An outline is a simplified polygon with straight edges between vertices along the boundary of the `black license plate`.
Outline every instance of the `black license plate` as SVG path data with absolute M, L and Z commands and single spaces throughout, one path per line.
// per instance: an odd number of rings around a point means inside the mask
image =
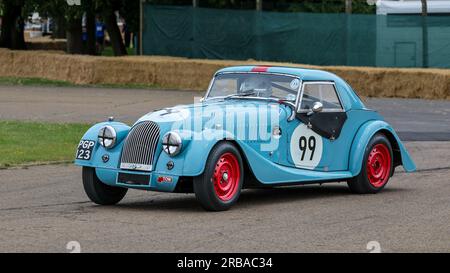
M 125 173 L 119 173 L 118 176 L 118 180 L 117 178 L 118 183 L 124 184 L 135 185 L 149 185 L 150 181 L 150 176 L 148 175 L 144 175 Z
M 81 140 L 78 146 L 77 150 L 76 159 L 81 160 L 90 160 L 92 155 L 92 151 L 93 151 L 95 145 L 95 141 L 87 140 Z

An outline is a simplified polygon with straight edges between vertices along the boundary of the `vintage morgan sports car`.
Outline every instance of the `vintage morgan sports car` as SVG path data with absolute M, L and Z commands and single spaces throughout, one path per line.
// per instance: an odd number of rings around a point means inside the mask
M 82 166 L 82 179 L 86 194 L 93 202 L 103 205 L 117 204 L 125 195 L 128 188 L 154 191 L 194 193 L 197 199 L 206 210 L 220 211 L 230 208 L 238 199 L 242 188 L 334 182 L 346 181 L 352 193 L 376 193 L 383 189 L 397 166 L 402 165 L 406 172 L 416 171 L 415 165 L 393 128 L 376 112 L 367 108 L 347 83 L 336 75 L 324 71 L 285 67 L 255 66 L 239 66 L 222 69 L 215 74 L 204 97 L 195 101 L 190 105 L 182 105 L 154 111 L 145 115 L 130 127 L 111 118 L 90 128 L 82 138 L 77 149 L 75 164 Z

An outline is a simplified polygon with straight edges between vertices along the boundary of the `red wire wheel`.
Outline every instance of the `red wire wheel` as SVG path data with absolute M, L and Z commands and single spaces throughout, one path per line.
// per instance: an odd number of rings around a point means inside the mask
M 368 157 L 367 164 L 367 176 L 370 184 L 375 188 L 379 188 L 385 185 L 389 178 L 391 171 L 391 162 L 392 160 L 389 149 L 385 144 L 376 144 L 373 148 Z
M 232 199 L 235 195 L 239 187 L 239 183 L 241 175 L 239 161 L 233 153 L 227 152 L 229 153 L 225 153 L 220 157 L 215 166 L 212 179 L 213 180 L 215 193 L 220 200 L 224 201 L 228 201 Z

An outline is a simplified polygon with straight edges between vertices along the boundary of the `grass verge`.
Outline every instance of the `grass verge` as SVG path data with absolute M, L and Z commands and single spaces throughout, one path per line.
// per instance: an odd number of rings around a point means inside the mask
M 97 84 L 93 85 L 77 84 L 65 81 L 51 80 L 40 78 L 32 78 L 24 77 L 26 78 L 14 77 L 0 77 L 0 85 L 7 86 L 38 86 L 61 87 L 84 87 L 107 88 L 135 89 L 168 89 L 166 88 L 161 88 L 160 86 L 149 84 L 141 84 L 137 83 L 127 84 Z
M 31 86 L 51 86 L 60 87 L 71 86 L 75 86 L 74 84 L 65 81 L 51 80 L 39 78 L 30 78 L 8 77 L 0 77 L 0 85 L 5 85 L 12 86 L 10 85 Z
M 73 161 L 77 145 L 83 135 L 90 125 L 86 124 L 69 124 L 47 123 L 31 122 L 9 121 L 0 121 L 0 168 L 4 168 L 19 165 L 41 163 L 62 162 Z
M 104 56 L 113 57 L 115 56 L 113 50 L 112 46 L 106 46 L 102 52 L 101 55 Z M 135 49 L 133 48 L 128 48 L 130 47 L 126 48 L 128 56 L 134 56 L 135 54 Z

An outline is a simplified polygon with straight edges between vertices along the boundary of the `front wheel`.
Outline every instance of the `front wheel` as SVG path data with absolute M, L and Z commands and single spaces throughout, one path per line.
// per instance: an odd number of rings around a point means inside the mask
M 204 209 L 212 211 L 221 211 L 229 209 L 238 199 L 242 188 L 244 173 L 242 159 L 238 150 L 233 144 L 226 142 L 222 142 L 213 148 L 208 158 L 205 170 L 202 175 L 194 178 L 194 191 L 197 199 Z
M 376 134 L 370 141 L 365 151 L 363 164 L 359 175 L 349 180 L 348 185 L 352 192 L 361 194 L 368 193 L 377 193 L 383 189 L 391 176 L 393 168 L 393 154 L 391 144 L 384 134 Z
M 91 201 L 97 204 L 102 205 L 112 205 L 116 204 L 123 199 L 127 192 L 126 188 L 115 187 L 109 186 L 100 181 L 97 176 L 94 168 L 88 167 L 83 167 L 82 174 L 83 183 L 84 189 L 87 195 Z

